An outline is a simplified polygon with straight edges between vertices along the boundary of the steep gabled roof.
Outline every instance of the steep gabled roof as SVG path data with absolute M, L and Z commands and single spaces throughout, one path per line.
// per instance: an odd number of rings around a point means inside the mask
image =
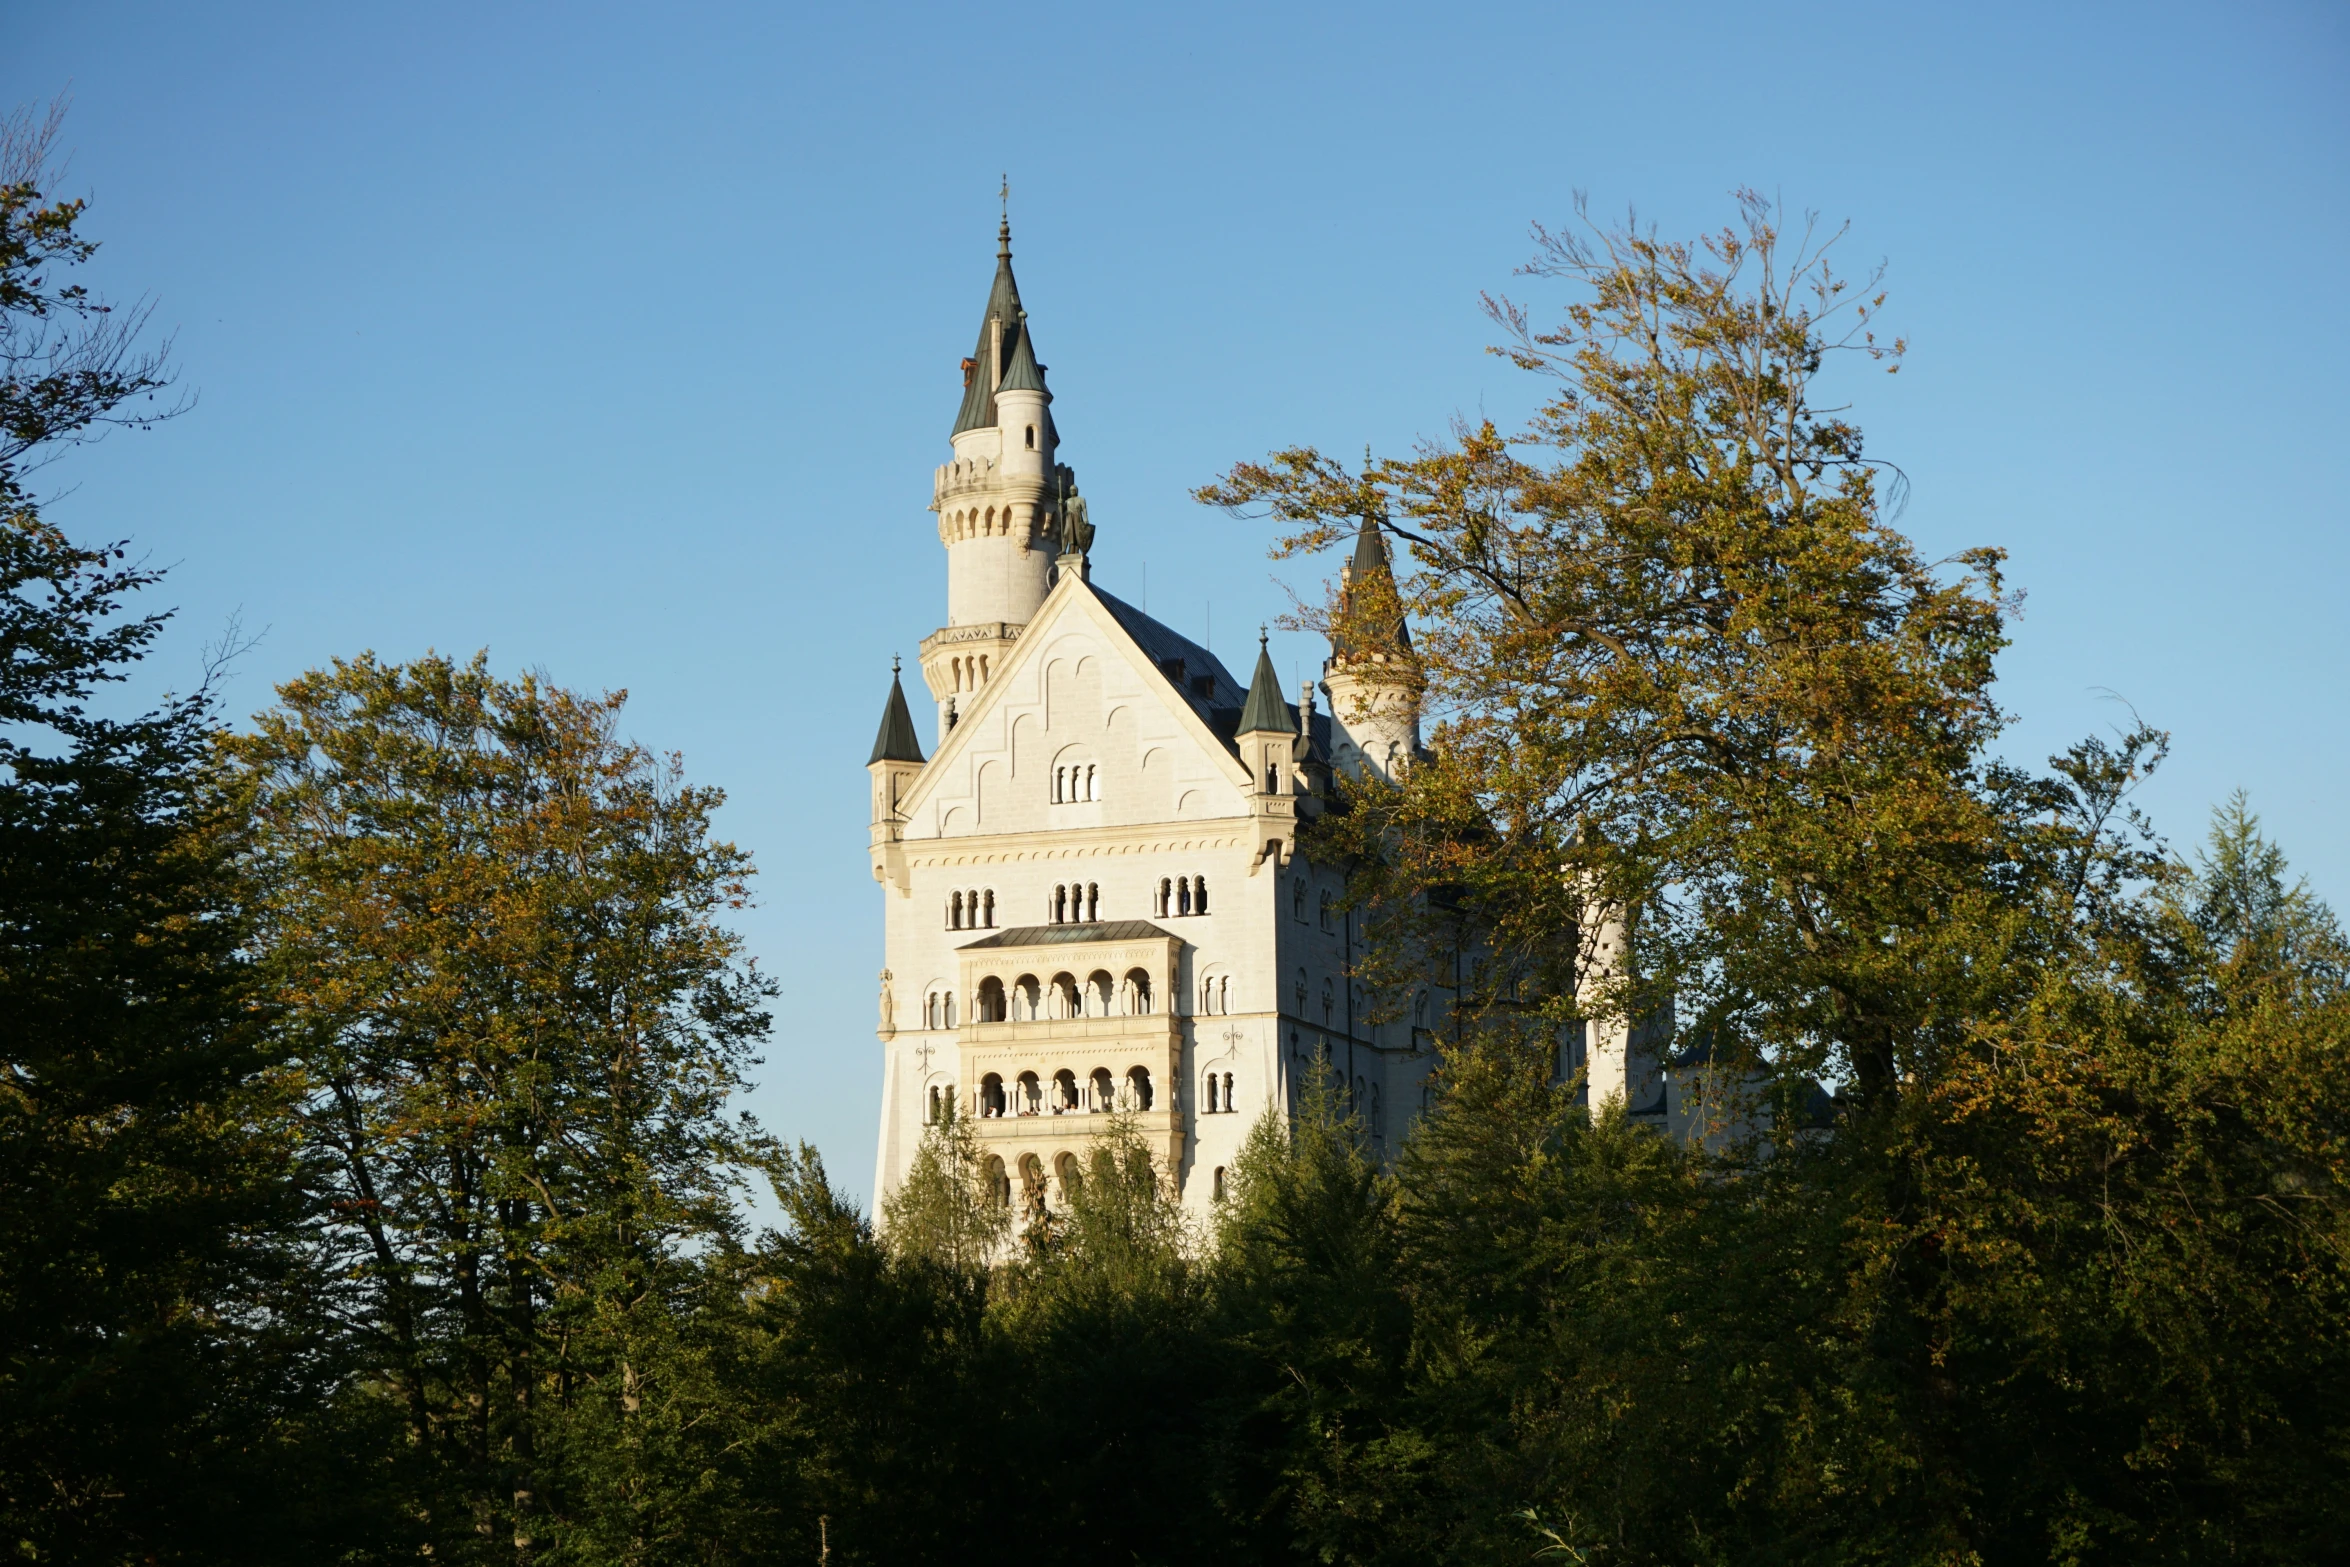
M 921 765 L 925 761 L 897 671 L 893 668 L 892 685 L 868 766 L 884 761 L 909 762 Z
M 1237 711 L 1246 698 L 1242 688 L 1212 652 L 1088 581 L 1087 587 L 1127 634 L 1148 655 L 1159 672 L 1200 716 L 1214 726 L 1213 713 Z
M 1066 615 L 1099 613 L 1103 628 L 1134 643 L 1134 652 L 1148 661 L 1206 754 L 1217 757 L 1237 785 L 1246 781 L 1231 735 L 1243 693 L 1222 665 L 1209 652 L 1097 588 L 1076 573 L 1064 574 L 994 675 L 974 695 L 959 724 L 940 736 L 939 752 L 925 768 L 901 808 L 910 814 L 919 810 L 954 771 L 956 759 L 978 733 L 991 708 L 1015 687 L 1015 672 L 1049 642 L 1054 625 Z M 1168 666 L 1180 658 L 1187 676 L 1179 684 Z M 1205 694 L 1190 684 L 1196 678 L 1207 688 Z

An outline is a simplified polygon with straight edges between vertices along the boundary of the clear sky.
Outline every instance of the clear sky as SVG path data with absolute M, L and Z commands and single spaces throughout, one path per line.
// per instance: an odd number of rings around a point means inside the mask
M 743 928 L 785 990 L 755 1105 L 771 1129 L 817 1142 L 845 1186 L 869 1183 L 879 1082 L 873 1024 L 881 897 L 867 873 L 864 771 L 890 664 L 944 619 L 944 565 L 926 505 L 992 270 L 999 174 L 1009 171 L 1018 273 L 1098 534 L 1096 578 L 1242 667 L 1254 627 L 1333 562 L 1272 566 L 1260 531 L 1190 504 L 1186 492 L 1236 460 L 1295 442 L 1397 451 L 1463 413 L 1521 417 L 1537 388 L 1489 355 L 1478 291 L 1511 287 L 1532 220 L 1567 219 L 1575 190 L 1685 236 L 1727 220 L 1738 184 L 1853 224 L 1848 257 L 1889 263 L 1890 322 L 1915 345 L 1901 376 L 1852 379 L 1857 419 L 1915 486 L 1904 524 L 1934 553 L 2001 544 L 2029 601 L 2003 670 L 2012 756 L 2031 761 L 2137 710 L 2175 735 L 2174 759 L 2142 799 L 2182 845 L 2239 785 L 2322 893 L 2348 903 L 2344 427 L 2350 420 L 2350 11 L 2337 4 L 1926 6 L 1327 5 L 1021 6 L 38 5 L 0 2 L 0 86 L 11 104 L 72 93 L 73 186 L 91 197 L 104 286 L 153 296 L 199 406 L 159 433 L 115 439 L 56 468 L 53 517 L 84 536 L 127 535 L 163 563 L 183 620 L 156 673 L 181 680 L 233 612 L 267 633 L 230 695 L 251 711 L 278 681 L 339 654 L 490 650 L 499 669 L 631 692 L 629 730 L 731 795 L 723 826 L 761 861 L 764 903 Z M 1313 671 L 1320 649 L 1276 632 L 1285 677 Z

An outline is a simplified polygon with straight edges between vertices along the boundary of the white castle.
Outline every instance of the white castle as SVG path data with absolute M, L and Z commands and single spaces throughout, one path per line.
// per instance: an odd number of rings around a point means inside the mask
M 1247 1130 L 1269 1104 L 1288 1113 L 1309 1073 L 1334 1072 L 1376 1149 L 1386 1150 L 1420 1108 L 1448 998 L 1439 985 L 1376 1008 L 1351 977 L 1363 932 L 1342 903 L 1343 875 L 1297 851 L 1298 825 L 1320 809 L 1332 772 L 1394 776 L 1421 750 L 1409 631 L 1399 620 L 1370 646 L 1335 646 L 1323 672 L 1324 712 L 1310 683 L 1287 703 L 1263 647 L 1245 689 L 1212 653 L 1093 584 L 1087 562 L 1093 531 L 1071 469 L 1059 463 L 1052 400 L 1012 273 L 1008 221 L 999 231 L 997 269 L 931 507 L 947 557 L 947 621 L 920 643 L 921 670 L 937 706 L 936 746 L 926 759 L 895 676 L 871 759 L 871 864 L 887 906 L 879 1031 L 885 1066 L 874 1202 L 898 1187 L 928 1125 L 948 1111 L 974 1119 L 998 1202 L 1058 1206 L 1101 1114 L 1122 1108 L 1136 1117 L 1186 1206 L 1203 1213 L 1218 1197 Z M 1633 1090 L 1622 1029 L 1591 1052 L 1593 1093 Z M 1392 573 L 1383 534 L 1367 525 L 1342 578 Z

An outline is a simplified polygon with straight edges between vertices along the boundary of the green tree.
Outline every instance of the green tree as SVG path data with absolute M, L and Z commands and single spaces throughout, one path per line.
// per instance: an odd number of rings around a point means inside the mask
M 767 1159 L 765 1140 L 727 1104 L 769 1023 L 761 1004 L 772 991 L 721 920 L 747 902 L 748 857 L 709 833 L 718 792 L 685 784 L 678 767 L 614 736 L 623 697 L 583 698 L 533 680 L 497 681 L 479 657 L 387 666 L 367 656 L 287 683 L 251 733 L 225 741 L 250 829 L 262 968 L 301 1066 L 310 1178 L 330 1200 L 333 1240 L 354 1283 L 343 1305 L 414 1446 L 443 1478 L 420 1501 L 437 1551 L 463 1559 L 532 1558 L 580 1512 L 625 1504 L 656 1544 L 671 1530 L 629 1463 L 652 1450 L 640 1433 L 685 1390 L 661 1385 L 700 1315 L 732 1307 L 708 1282 L 742 1247 L 737 1171 Z M 592 1471 L 562 1459 L 603 1454 Z
M 168 616 L 127 607 L 160 579 L 117 544 L 79 545 L 42 517 L 28 474 L 109 429 L 147 426 L 175 409 L 152 401 L 171 379 L 163 351 L 142 346 L 143 309 L 116 310 L 74 279 L 97 247 L 83 232 L 84 203 L 55 196 L 61 111 L 0 119 L 0 1019 L 0 1491 L 0 1541 L 29 1561 L 317 1559 L 362 1485 L 334 1495 L 317 1483 L 333 1464 L 311 1440 L 337 1369 L 321 1350 L 277 1057 L 239 952 L 246 935 L 232 824 L 211 811 L 204 776 L 216 706 L 209 679 L 140 711 L 120 688 L 156 650 Z
M 1439 954 L 1459 957 L 1463 984 L 1438 1107 L 1404 1153 L 1396 1205 L 1415 1317 L 1407 1420 L 1446 1458 L 1431 1551 L 1481 1561 L 1531 1549 L 1529 1506 L 1572 1547 L 1656 1560 L 2310 1559 L 2344 1477 L 2331 1409 L 2342 1406 L 2341 1022 L 2322 985 L 2262 983 L 2197 1008 L 2225 971 L 2323 973 L 2329 929 L 2241 829 L 2182 884 L 2128 799 L 2166 743 L 2148 727 L 2074 748 L 2037 778 L 1991 759 L 2006 598 L 1996 549 L 1930 562 L 1891 524 L 1886 469 L 1817 390 L 1837 360 L 1896 365 L 1902 345 L 1875 336 L 1882 295 L 1829 267 L 1835 235 L 1789 233 L 1750 195 L 1736 224 L 1692 246 L 1629 227 L 1542 237 L 1533 273 L 1579 287 L 1555 331 L 1496 300 L 1509 356 L 1557 388 L 1522 436 L 1483 427 L 1354 473 L 1306 447 L 1236 467 L 1201 498 L 1279 520 L 1289 553 L 1331 545 L 1367 522 L 1411 547 L 1396 605 L 1342 601 L 1332 617 L 1409 612 L 1435 718 L 1430 757 L 1396 784 L 1346 787 L 1300 847 L 1354 867 L 1371 990 L 1402 990 Z M 1763 1137 L 1729 1149 L 1664 1151 L 1577 1107 L 1553 1078 L 1560 1042 L 1593 1018 L 1649 1022 L 1678 1056 L 1755 1098 Z M 1631 930 L 1625 969 L 1598 965 L 1594 933 L 1618 915 Z

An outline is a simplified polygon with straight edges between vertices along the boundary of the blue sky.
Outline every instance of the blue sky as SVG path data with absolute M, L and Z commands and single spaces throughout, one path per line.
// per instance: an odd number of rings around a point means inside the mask
M 0 84 L 13 104 L 71 91 L 72 186 L 91 197 L 104 286 L 153 296 L 199 405 L 162 432 L 112 440 L 53 469 L 55 518 L 83 535 L 127 535 L 171 572 L 181 623 L 155 674 L 182 680 L 231 614 L 268 631 L 231 693 L 249 711 L 282 679 L 339 654 L 489 650 L 500 668 L 631 693 L 630 731 L 731 793 L 723 824 L 763 865 L 763 904 L 743 928 L 785 991 L 755 1106 L 773 1130 L 815 1141 L 847 1187 L 869 1182 L 879 1065 L 871 1030 L 880 900 L 866 870 L 864 772 L 890 662 L 943 620 L 944 570 L 926 504 L 991 270 L 998 174 L 1009 171 L 1019 277 L 1099 535 L 1096 578 L 1239 664 L 1251 631 L 1330 563 L 1269 564 L 1261 531 L 1191 505 L 1186 492 L 1236 460 L 1293 442 L 1396 451 L 1463 414 L 1520 418 L 1539 388 L 1486 354 L 1478 291 L 1511 287 L 1532 220 L 1565 220 L 1575 191 L 1684 235 L 1726 220 L 1739 184 L 1852 224 L 1848 257 L 1889 263 L 1890 322 L 1915 345 L 1901 376 L 1853 378 L 1856 418 L 1914 485 L 1904 524 L 1934 554 L 1998 543 L 2029 600 L 2002 675 L 2013 757 L 2032 761 L 2135 710 L 2174 733 L 2174 758 L 2142 800 L 2181 842 L 2239 785 L 2322 893 L 2350 903 L 2350 845 L 2340 825 L 2350 642 L 2343 465 L 2350 341 L 2350 10 L 2318 4 L 1754 8 L 1608 5 L 1030 7 L 14 5 L 0 6 Z M 1276 632 L 1284 674 L 1314 669 L 1319 649 Z

